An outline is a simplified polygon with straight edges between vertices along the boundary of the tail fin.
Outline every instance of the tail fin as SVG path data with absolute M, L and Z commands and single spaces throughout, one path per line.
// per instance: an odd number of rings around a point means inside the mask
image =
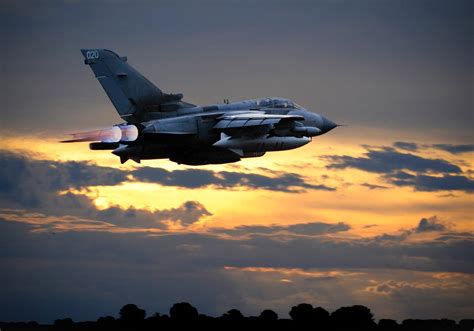
M 126 121 L 133 122 L 134 116 L 144 109 L 145 106 L 149 107 L 155 105 L 159 105 L 164 95 L 162 91 L 127 63 L 127 57 L 121 57 L 112 51 L 104 49 L 81 49 L 81 52 L 85 58 L 85 64 L 89 65 L 121 117 Z

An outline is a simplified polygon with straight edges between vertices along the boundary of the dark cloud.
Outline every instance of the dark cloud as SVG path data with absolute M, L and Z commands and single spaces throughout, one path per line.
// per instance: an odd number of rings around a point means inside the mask
M 432 216 L 434 217 L 426 218 L 422 218 L 419 223 L 416 229 L 416 232 L 421 232 L 444 231 L 447 229 L 445 225 L 439 222 L 436 216 Z
M 139 181 L 156 183 L 167 186 L 175 186 L 187 188 L 202 188 L 215 183 L 216 179 L 215 175 L 212 171 L 197 169 L 191 169 L 170 171 L 160 168 L 142 167 L 132 172 L 132 173 L 135 180 Z
M 393 143 L 393 146 L 397 148 L 406 150 L 411 151 L 416 151 L 418 150 L 418 146 L 416 143 L 408 142 L 398 141 Z
M 424 147 L 433 148 L 441 150 L 448 152 L 452 154 L 459 154 L 473 152 L 474 150 L 474 144 L 449 144 L 443 143 L 445 144 L 422 145 Z M 420 146 L 416 143 L 412 142 L 397 141 L 393 143 L 394 147 L 405 150 L 414 152 L 419 150 Z
M 373 237 L 373 240 L 377 242 L 396 242 L 400 243 L 408 239 L 415 234 L 420 234 L 432 232 L 436 232 L 438 236 L 436 240 L 447 242 L 451 240 L 462 240 L 468 238 L 472 236 L 472 234 L 464 232 L 447 232 L 451 225 L 440 221 L 436 216 L 432 216 L 428 218 L 422 218 L 419 222 L 417 226 L 413 228 L 403 230 L 397 234 L 390 234 L 384 233 L 384 234 Z
M 340 222 L 336 224 L 324 223 L 303 223 L 290 225 L 286 227 L 288 231 L 298 234 L 307 234 L 312 235 L 310 234 L 330 233 L 347 231 L 352 228 L 347 224 L 342 222 Z
M 100 232 L 144 232 L 163 233 L 171 227 L 178 225 L 185 228 L 213 214 L 197 201 L 187 201 L 179 206 L 174 208 L 155 210 L 138 209 L 131 207 L 124 209 L 117 207 L 110 207 L 98 210 L 86 196 L 69 194 L 68 200 L 74 202 L 75 208 L 68 206 L 66 201 L 59 199 L 55 201 L 57 209 L 53 210 L 36 209 L 32 211 L 9 209 L 0 209 L 0 213 L 5 220 L 14 221 L 20 220 L 32 225 L 34 232 L 56 232 L 77 231 Z
M 388 187 L 386 186 L 379 185 L 367 183 L 364 183 L 360 185 L 368 188 L 372 190 L 375 189 L 388 189 Z
M 465 153 L 474 152 L 474 144 L 435 144 L 431 145 L 423 145 L 423 147 L 429 147 L 437 149 L 454 154 L 460 154 Z M 397 148 L 409 151 L 414 152 L 418 151 L 420 147 L 417 143 L 402 141 L 397 141 L 393 143 L 393 146 Z
M 0 151 L 0 162 L 2 165 L 2 170 L 0 174 L 0 206 L 12 203 L 27 208 L 40 207 L 48 198 L 52 194 L 57 195 L 57 192 L 66 190 L 72 188 L 79 188 L 94 185 L 115 185 L 120 183 L 126 181 L 127 173 L 115 169 L 95 166 L 84 162 L 76 162 L 72 161 L 63 163 L 54 161 L 34 160 L 29 157 L 4 151 Z
M 116 185 L 128 180 L 129 172 L 106 167 L 102 167 L 82 162 L 63 162 L 35 160 L 28 157 L 3 151 L 0 151 L 0 162 L 3 168 L 0 174 L 0 207 L 9 208 L 25 209 L 42 213 L 45 215 L 58 217 L 71 216 L 78 219 L 67 219 L 66 221 L 46 220 L 38 228 L 55 230 L 82 229 L 87 220 L 102 222 L 103 223 L 94 223 L 94 229 L 110 230 L 110 226 L 133 228 L 165 229 L 168 225 L 162 222 L 169 221 L 176 222 L 183 226 L 187 226 L 198 221 L 203 217 L 212 215 L 203 205 L 196 201 L 187 201 L 175 208 L 166 209 L 153 211 L 131 207 L 124 209 L 114 206 L 99 210 L 95 206 L 90 198 L 85 195 L 62 192 L 72 188 L 85 188 L 91 185 Z
M 334 270 L 365 270 L 357 277 L 364 285 L 359 290 L 371 285 L 373 270 L 410 271 L 474 273 L 474 237 L 472 233 L 440 234 L 435 240 L 411 240 L 413 233 L 397 240 L 380 240 L 376 238 L 334 237 L 328 233 L 317 236 L 291 236 L 271 227 L 268 235 L 255 234 L 267 230 L 239 227 L 241 232 L 247 230 L 252 235 L 227 238 L 220 233 L 164 233 L 157 236 L 132 232 L 126 233 L 74 231 L 60 232 L 54 235 L 48 232 L 30 232 L 34 226 L 16 221 L 7 221 L 4 214 L 0 223 L 0 262 L 3 266 L 0 281 L 10 285 L 0 287 L 0 303 L 11 308 L 0 312 L 0 319 L 50 319 L 66 313 L 77 319 L 95 318 L 104 312 L 115 314 L 118 308 L 127 302 L 134 302 L 148 309 L 158 310 L 165 309 L 181 298 L 191 301 L 203 312 L 213 314 L 222 311 L 222 306 L 229 305 L 243 309 L 255 309 L 253 303 L 246 307 L 245 298 L 239 295 L 247 277 L 234 277 L 226 271 L 226 267 L 238 268 L 257 267 L 289 270 L 282 277 L 292 279 L 292 270 L 296 269 L 306 279 L 311 276 L 311 269 Z M 319 227 L 328 228 L 332 225 L 311 224 L 289 226 L 296 233 L 319 232 Z M 331 301 L 330 292 L 318 293 L 317 298 Z M 286 287 L 286 296 L 295 295 L 296 287 Z M 258 285 L 249 296 L 255 295 L 263 289 Z M 329 273 L 332 279 L 342 281 L 337 273 Z M 266 276 L 264 286 L 275 284 Z M 351 296 L 339 287 L 341 296 Z M 355 283 L 349 283 L 347 287 L 354 288 Z M 342 232 L 346 226 L 338 224 Z M 40 305 L 36 302 L 48 302 Z
M 452 175 L 446 174 L 439 176 L 434 176 L 422 174 L 417 174 L 413 175 L 402 171 L 385 175 L 384 178 L 390 183 L 397 186 L 406 186 L 413 187 L 415 190 L 432 192 L 433 191 L 441 191 L 445 190 L 452 191 L 463 191 L 471 194 L 474 190 L 474 180 L 462 175 Z
M 415 227 L 398 234 L 388 234 L 369 238 L 334 236 L 331 234 L 348 231 L 349 226 L 343 223 L 304 223 L 285 226 L 240 226 L 233 230 L 211 229 L 204 233 L 161 233 L 157 236 L 132 232 L 117 233 L 107 232 L 68 231 L 57 234 L 57 239 L 61 244 L 83 253 L 92 260 L 101 257 L 92 255 L 107 248 L 116 247 L 107 253 L 125 261 L 132 261 L 139 256 L 142 263 L 153 263 L 159 253 L 160 263 L 173 265 L 188 261 L 190 268 L 208 267 L 217 268 L 228 266 L 240 267 L 255 266 L 282 268 L 393 268 L 426 271 L 438 271 L 474 273 L 474 234 L 467 232 L 443 231 L 437 224 L 441 222 L 432 216 L 427 226 L 423 220 Z M 53 244 L 47 242 L 50 237 L 49 233 L 29 233 L 28 229 L 35 226 L 33 224 L 25 225 L 28 215 L 17 211 L 10 211 L 10 215 L 2 213 L 0 226 L 6 226 L 3 236 L 10 233 L 38 239 L 38 241 L 26 240 L 12 240 L 0 242 L 0 246 L 3 257 L 19 256 L 28 251 L 36 257 L 51 256 L 40 251 L 50 249 Z M 431 225 L 431 232 L 437 236 L 426 240 L 414 236 L 422 235 Z M 57 250 L 52 256 L 60 256 L 67 260 L 70 256 Z M 127 241 L 134 249 L 130 251 L 128 246 L 123 246 Z M 222 235 L 231 234 L 233 238 Z M 287 234 L 305 234 L 291 236 Z M 193 249 L 182 249 L 184 246 Z M 17 228 L 11 224 L 18 224 Z
M 67 222 L 45 221 L 40 228 L 58 231 L 66 229 L 82 230 L 86 220 L 105 223 L 95 223 L 92 229 L 110 230 L 110 226 L 133 228 L 165 229 L 170 225 L 170 221 L 185 227 L 213 214 L 197 201 L 187 201 L 175 208 L 151 211 L 132 207 L 125 209 L 114 206 L 98 210 L 89 196 L 67 192 L 70 188 L 85 189 L 89 186 L 104 185 L 115 185 L 132 180 L 157 183 L 163 185 L 191 188 L 211 187 L 221 189 L 241 188 L 246 189 L 261 189 L 286 192 L 298 192 L 308 189 L 334 190 L 329 187 L 307 183 L 303 177 L 297 174 L 271 171 L 271 177 L 258 174 L 223 171 L 219 172 L 195 169 L 169 171 L 159 168 L 144 167 L 134 170 L 121 170 L 99 166 L 83 162 L 65 162 L 38 160 L 22 155 L 1 151 L 0 159 L 3 169 L 0 175 L 0 207 L 34 210 L 43 214 L 58 217 L 71 216 L 84 219 L 83 224 L 78 220 L 67 220 Z
M 181 206 L 181 210 L 177 213 L 178 210 L 174 209 L 171 210 L 169 218 L 173 219 L 178 220 L 184 225 L 188 225 L 192 224 L 204 216 L 211 216 L 212 214 L 200 203 L 196 201 L 187 201 Z
M 168 186 L 175 186 L 185 188 L 202 188 L 211 186 L 218 189 L 260 189 L 294 193 L 309 189 L 331 191 L 336 189 L 327 186 L 308 183 L 305 178 L 295 173 L 277 172 L 272 172 L 270 176 L 258 174 L 223 171 L 219 172 L 208 170 L 191 169 L 170 171 L 160 168 L 142 167 L 135 170 L 120 170 L 108 167 L 103 167 L 84 162 L 62 162 L 47 160 L 36 160 L 29 157 L 5 151 L 0 151 L 0 161 L 3 167 L 0 177 L 0 206 L 11 204 L 27 208 L 39 208 L 56 199 L 69 200 L 71 204 L 76 203 L 71 195 L 59 196 L 58 192 L 74 188 L 85 188 L 89 186 L 116 185 L 131 180 L 150 182 Z
M 306 223 L 299 223 L 285 226 L 281 225 L 260 226 L 256 225 L 250 226 L 245 225 L 236 227 L 231 229 L 213 229 L 213 233 L 221 233 L 233 236 L 249 236 L 257 234 L 271 234 L 286 233 L 298 235 L 305 235 L 310 236 L 349 231 L 352 228 L 347 224 L 342 222 L 336 223 L 312 222 Z
M 401 314 L 413 317 L 428 319 L 433 318 L 428 315 L 427 311 L 439 311 L 439 314 L 454 316 L 457 315 L 461 320 L 465 316 L 470 316 L 473 306 L 469 301 L 468 296 L 463 294 L 465 291 L 472 292 L 473 288 L 471 275 L 459 274 L 419 274 L 401 277 L 399 273 L 393 272 L 392 275 L 382 280 L 376 280 L 364 290 L 373 298 L 377 301 L 379 306 L 384 305 L 390 302 L 398 306 Z M 442 302 L 443 307 L 438 306 Z
M 459 154 L 473 152 L 474 150 L 474 144 L 449 144 L 443 143 L 445 144 L 422 145 L 424 147 L 429 147 L 441 150 L 448 152 L 452 154 Z M 393 143 L 394 147 L 405 150 L 414 152 L 419 150 L 420 146 L 416 143 L 412 142 L 397 141 Z
M 381 147 L 379 148 L 367 146 L 367 152 L 361 157 L 330 155 L 322 156 L 329 163 L 327 167 L 333 169 L 340 169 L 353 168 L 369 172 L 380 174 L 382 179 L 391 184 L 397 186 L 404 186 L 411 187 L 418 191 L 463 191 L 469 193 L 474 192 L 474 181 L 465 175 L 459 166 L 446 160 L 440 159 L 425 158 L 420 156 L 408 153 L 401 153 L 390 147 Z M 385 188 L 382 186 L 365 183 L 360 185 L 373 189 Z
M 411 154 L 398 152 L 391 148 L 386 147 L 379 150 L 372 149 L 367 151 L 363 157 L 341 156 L 325 156 L 325 158 L 331 162 L 327 167 L 334 169 L 356 168 L 365 171 L 377 173 L 392 173 L 399 170 L 408 170 L 416 172 L 456 173 L 462 173 L 461 169 L 456 165 L 442 159 L 430 159 Z
M 285 192 L 300 192 L 307 189 L 324 190 L 333 190 L 335 189 L 324 185 L 317 185 L 306 182 L 305 178 L 297 174 L 280 172 L 272 172 L 272 177 L 258 174 L 232 172 L 226 171 L 218 172 L 207 170 L 192 169 L 169 171 L 159 168 L 144 167 L 134 170 L 122 170 L 94 165 L 89 163 L 69 161 L 65 162 L 38 160 L 25 156 L 4 151 L 0 151 L 0 161 L 3 167 L 0 176 L 0 206 L 24 208 L 52 208 L 59 203 L 65 211 L 71 208 L 84 207 L 90 203 L 85 199 L 69 193 L 65 194 L 58 193 L 73 188 L 87 188 L 88 186 L 115 185 L 132 180 L 157 183 L 163 185 L 187 188 L 195 188 L 212 187 L 220 189 L 231 189 L 235 188 L 252 189 L 260 189 Z
M 365 228 L 371 228 L 379 226 L 376 224 L 369 224 L 362 227 Z
M 434 144 L 433 147 L 442 150 L 446 151 L 453 154 L 459 154 L 463 153 L 472 152 L 474 151 L 474 144 L 462 144 L 458 145 L 452 144 Z
M 192 169 L 168 171 L 163 169 L 157 168 L 143 167 L 132 172 L 133 176 L 136 180 L 156 183 L 169 186 L 176 186 L 188 188 L 200 188 L 210 186 L 219 189 L 248 188 L 246 189 L 261 189 L 273 191 L 289 192 L 294 193 L 303 191 L 307 189 L 333 191 L 334 188 L 323 185 L 317 185 L 306 182 L 305 178 L 300 175 L 294 173 L 278 172 L 272 171 L 270 176 L 258 174 L 223 171 L 217 172 L 209 170 Z
M 175 208 L 156 210 L 152 211 L 130 207 L 126 209 L 122 209 L 117 207 L 110 207 L 102 210 L 98 210 L 91 206 L 91 212 L 86 215 L 92 218 L 102 220 L 106 220 L 111 223 L 120 227 L 137 228 L 166 229 L 168 226 L 167 221 L 173 221 L 184 227 L 188 226 L 198 221 L 207 216 L 213 215 L 204 205 L 197 201 L 187 201 Z

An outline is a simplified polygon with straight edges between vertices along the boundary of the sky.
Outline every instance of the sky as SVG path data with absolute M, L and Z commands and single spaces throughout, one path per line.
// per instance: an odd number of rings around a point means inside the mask
M 2 95 L 0 157 L 0 306 L 0 320 L 53 322 L 56 318 L 71 317 L 75 320 L 96 320 L 99 316 L 114 315 L 126 303 L 134 303 L 151 313 L 167 313 L 171 304 L 188 300 L 202 313 L 217 316 L 234 307 L 251 316 L 269 308 L 286 318 L 291 306 L 304 302 L 331 310 L 359 303 L 370 307 L 376 318 L 472 318 L 474 309 L 474 182 L 472 1 L 353 1 L 333 0 L 329 1 L 149 1 L 0 1 Z M 87 143 L 59 144 L 68 133 L 110 126 L 121 120 L 80 55 L 79 48 L 111 48 L 166 92 L 183 93 L 186 101 L 202 105 L 268 96 L 285 97 L 342 125 L 299 149 L 273 153 L 232 164 L 190 167 L 159 159 L 121 165 L 117 157 L 106 151 L 89 151 Z

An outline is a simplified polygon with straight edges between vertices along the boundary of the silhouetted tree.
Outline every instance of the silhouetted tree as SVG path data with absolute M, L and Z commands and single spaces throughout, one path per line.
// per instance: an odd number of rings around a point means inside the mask
M 177 303 L 173 305 L 170 309 L 170 319 L 173 321 L 181 322 L 186 323 L 194 321 L 196 321 L 198 317 L 198 312 L 196 308 L 191 305 L 192 304 L 185 302 L 181 302 L 183 303 Z
M 239 310 L 235 309 L 232 309 L 230 310 L 224 314 L 223 314 L 221 318 L 226 321 L 231 322 L 241 322 L 244 320 L 244 316 L 243 315 Z
M 212 326 L 215 325 L 215 318 L 203 314 L 199 314 L 198 318 L 198 322 L 199 324 L 203 329 L 207 329 Z
M 246 328 L 268 330 L 305 330 L 328 331 L 360 331 L 364 330 L 399 331 L 470 331 L 474 330 L 474 319 L 465 319 L 457 323 L 453 320 L 445 319 L 436 319 L 426 320 L 408 319 L 399 324 L 395 320 L 387 319 L 381 319 L 377 325 L 373 320 L 373 315 L 367 307 L 361 306 L 343 307 L 336 310 L 331 315 L 324 309 L 320 307 L 315 308 L 309 304 L 305 303 L 292 307 L 290 313 L 291 319 L 279 319 L 275 311 L 267 310 L 262 311 L 259 316 L 245 317 L 238 309 L 231 309 L 219 318 L 210 317 L 203 314 L 199 315 L 197 309 L 187 302 L 181 302 L 172 306 L 170 310 L 170 317 L 157 313 L 145 319 L 146 312 L 135 305 L 129 304 L 122 307 L 119 320 L 110 316 L 100 317 L 96 322 L 86 321 L 74 323 L 71 318 L 57 319 L 52 326 L 48 325 L 40 325 L 35 322 L 16 322 L 6 323 L 0 322 L 0 330 L 21 331 L 29 330 L 50 331 L 75 331 L 90 330 L 103 331 L 107 330 L 126 331 L 149 331 L 183 329 L 224 330 L 245 330 Z
M 463 331 L 465 330 L 469 330 L 470 331 L 474 330 L 474 319 L 464 319 L 459 321 L 459 325 Z
M 30 321 L 25 324 L 28 326 L 28 327 L 34 329 L 32 328 L 37 328 L 39 325 L 39 323 L 35 321 Z
M 395 320 L 391 319 L 380 319 L 378 323 L 378 329 L 383 330 L 387 330 L 391 331 L 393 330 L 397 330 L 399 326 L 397 322 Z
M 439 326 L 440 324 L 441 328 L 445 328 L 446 330 L 450 329 L 454 329 L 456 326 L 456 322 L 453 320 L 444 318 L 439 321 Z
M 434 319 L 423 320 L 415 319 L 407 319 L 402 322 L 402 330 L 422 330 L 439 331 L 443 331 L 456 330 L 458 329 L 455 321 L 447 319 L 436 320 Z
M 331 314 L 331 324 L 336 327 L 343 328 L 354 328 L 362 329 L 366 330 L 375 327 L 375 323 L 373 319 L 373 315 L 367 307 L 359 305 L 356 305 L 351 307 L 341 307 Z
M 116 326 L 116 320 L 114 317 L 110 316 L 107 316 L 98 318 L 96 323 L 99 328 L 104 329 L 110 330 L 115 328 Z
M 56 319 L 54 322 L 55 329 L 56 328 L 60 330 L 68 330 L 73 328 L 74 324 L 73 320 L 70 318 L 66 318 L 62 319 Z
M 147 318 L 147 320 L 154 321 L 159 321 L 161 318 L 161 316 L 158 312 L 156 313 L 151 316 Z
M 262 321 L 268 322 L 273 321 L 277 321 L 278 319 L 278 315 L 276 312 L 267 309 L 267 310 L 262 311 L 259 317 Z
M 162 316 L 158 313 L 156 313 L 151 316 L 145 319 L 144 321 L 144 325 L 147 330 L 155 330 L 159 328 L 162 323 Z
M 328 324 L 329 318 L 329 314 L 326 310 L 321 307 L 313 308 L 313 306 L 307 303 L 303 303 L 292 307 L 289 313 L 290 317 L 296 322 L 300 324 L 314 325 L 325 326 Z
M 144 319 L 146 315 L 146 311 L 137 307 L 135 304 L 128 304 L 124 306 L 123 306 L 120 311 L 120 320 L 123 325 L 128 327 L 133 326 L 138 326 Z

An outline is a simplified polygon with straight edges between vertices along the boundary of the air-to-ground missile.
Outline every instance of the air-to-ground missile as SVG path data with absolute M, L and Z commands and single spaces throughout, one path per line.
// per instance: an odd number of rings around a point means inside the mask
M 304 137 L 282 136 L 275 136 L 265 135 L 257 137 L 233 137 L 222 134 L 221 139 L 213 144 L 213 146 L 232 150 L 245 151 L 275 151 L 292 149 L 303 146 L 311 141 L 311 138 L 303 136 Z

